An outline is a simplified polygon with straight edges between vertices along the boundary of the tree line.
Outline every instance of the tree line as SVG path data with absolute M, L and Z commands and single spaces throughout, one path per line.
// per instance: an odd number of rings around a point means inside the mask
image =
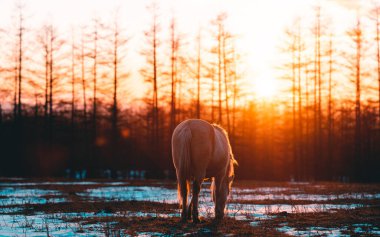
M 174 176 L 170 148 L 171 135 L 176 125 L 186 118 L 198 118 L 220 124 L 228 131 L 238 164 L 237 177 L 244 178 L 282 180 L 315 180 L 376 181 L 380 179 L 377 169 L 380 164 L 380 7 L 375 5 L 371 11 L 358 15 L 355 24 L 342 35 L 334 35 L 330 18 L 320 5 L 309 10 L 314 19 L 309 22 L 298 18 L 284 31 L 283 63 L 278 65 L 279 81 L 285 85 L 275 98 L 261 99 L 250 95 L 243 70 L 244 58 L 237 48 L 239 37 L 227 25 L 230 16 L 225 12 L 218 13 L 207 26 L 200 27 L 196 35 L 184 35 L 178 20 L 173 13 L 167 26 L 162 23 L 159 4 L 155 1 L 146 8 L 150 21 L 141 32 L 144 41 L 139 52 L 144 61 L 137 70 L 128 55 L 131 51 L 129 30 L 123 28 L 120 9 L 112 12 L 113 20 L 106 21 L 99 16 L 94 16 L 86 26 L 73 27 L 71 32 L 63 32 L 50 21 L 39 27 L 28 28 L 28 15 L 22 2 L 17 2 L 14 14 L 14 25 L 1 31 L 2 54 L 0 69 L 0 156 L 1 162 L 0 175 L 41 176 L 62 176 L 66 169 L 77 170 L 86 169 L 91 177 L 100 177 L 104 169 L 111 169 L 115 177 L 117 172 L 138 169 L 147 170 L 150 177 L 163 177 L 168 174 Z M 146 93 L 140 99 L 133 96 L 134 85 L 131 76 L 140 76 L 146 87 Z

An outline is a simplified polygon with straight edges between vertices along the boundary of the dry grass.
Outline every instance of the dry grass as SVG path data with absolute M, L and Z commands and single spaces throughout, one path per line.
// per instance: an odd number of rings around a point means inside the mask
M 280 215 L 276 215 L 276 218 L 266 220 L 262 222 L 261 226 L 272 226 L 272 228 L 280 228 L 285 222 L 287 226 L 295 228 L 297 230 L 306 230 L 311 227 L 317 227 L 341 229 L 343 234 L 347 234 L 355 236 L 359 234 L 354 232 L 355 226 L 363 224 L 371 226 L 372 230 L 374 228 L 380 228 L 380 206 L 372 206 L 370 207 L 363 207 L 349 210 L 345 209 L 338 209 L 333 211 L 327 212 L 292 213 L 283 213 Z M 369 232 L 361 235 L 362 236 L 369 236 L 373 235 Z
M 78 218 L 69 220 L 73 222 L 80 222 L 83 224 L 90 224 L 102 222 L 103 223 L 108 222 L 117 224 L 107 226 L 109 227 L 108 232 L 115 233 L 120 232 L 120 230 L 126 230 L 121 233 L 131 234 L 129 235 L 135 236 L 140 232 L 153 232 L 160 233 L 171 236 L 181 236 L 185 234 L 188 236 L 224 236 L 228 235 L 237 236 L 285 236 L 285 235 L 271 228 L 253 227 L 246 221 L 240 221 L 230 218 L 226 218 L 220 223 L 216 223 L 209 219 L 203 220 L 198 224 L 194 224 L 190 222 L 185 224 L 180 222 L 180 218 L 176 217 L 147 217 L 136 217 L 132 218 L 118 217 L 98 217 L 86 218 L 85 220 Z
M 70 213 L 89 212 L 98 213 L 102 212 L 107 213 L 111 213 L 131 211 L 133 212 L 148 211 L 148 212 L 166 214 L 175 213 L 178 206 L 177 204 L 171 204 L 155 202 L 143 201 L 96 201 L 92 202 L 84 201 L 78 201 L 74 202 L 51 203 L 43 204 L 22 204 L 23 209 L 12 213 L 15 214 L 22 214 L 29 215 L 41 212 L 48 214 L 57 213 Z M 14 207 L 18 207 L 20 205 L 11 205 L 10 208 Z

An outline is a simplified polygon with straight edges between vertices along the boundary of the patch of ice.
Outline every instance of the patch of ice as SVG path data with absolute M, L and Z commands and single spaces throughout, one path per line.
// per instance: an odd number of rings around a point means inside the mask
M 287 226 L 284 226 L 277 228 L 278 231 L 289 235 L 296 236 L 318 236 L 337 237 L 345 237 L 349 235 L 343 235 L 340 229 L 329 228 L 317 227 L 312 227 L 308 228 L 305 230 L 297 230 L 294 228 Z
M 283 233 L 294 236 L 321 236 L 338 237 L 342 237 L 349 236 L 342 233 L 344 231 L 348 230 L 347 226 L 339 228 L 335 228 L 313 227 L 309 227 L 304 230 L 298 230 L 294 228 L 287 226 L 286 227 L 287 223 L 283 223 L 283 227 L 277 228 L 277 230 Z M 356 227 L 354 230 L 355 233 L 362 235 L 380 235 L 380 231 L 377 227 L 373 227 L 371 224 L 367 224 L 363 223 L 364 224 L 354 224 L 352 225 Z
M 145 237 L 158 236 L 165 236 L 165 234 L 157 232 L 139 232 L 138 231 L 137 236 L 141 237 Z
M 258 221 L 254 221 L 250 222 L 250 224 L 252 227 L 256 227 L 259 226 L 260 222 Z
M 353 226 L 358 227 L 370 227 L 373 225 L 366 223 L 361 223 L 359 224 L 353 224 Z
M 285 187 L 261 187 L 257 188 L 249 189 L 233 188 L 233 193 L 239 194 L 254 193 L 265 193 L 269 194 L 274 193 L 287 192 L 289 191 L 294 192 L 299 192 L 299 189 L 297 188 Z
M 380 236 L 380 231 L 378 227 L 375 227 L 371 224 L 366 223 L 363 223 L 359 224 L 353 224 L 354 228 L 355 226 L 354 232 L 358 234 L 371 235 L 376 235 Z
M 29 216 L 23 215 L 0 215 L 0 236 L 47 236 L 48 234 L 52 236 L 102 236 L 105 234 L 102 233 L 103 227 L 93 228 L 87 228 L 80 223 L 76 223 L 64 222 L 61 218 L 60 214 L 50 214 L 48 215 L 41 214 L 37 215 L 33 215 Z
M 65 198 L 57 197 L 53 197 L 56 196 L 61 195 L 61 192 L 54 190 L 32 189 L 26 189 L 10 187 L 0 189 L 0 196 L 5 197 L 0 199 L 0 206 L 18 205 L 29 204 L 37 204 L 56 203 L 63 202 L 67 200 Z M 43 196 L 54 196 L 47 198 Z
M 367 193 L 349 193 L 330 195 L 308 194 L 286 194 L 276 193 L 274 190 L 272 194 L 269 190 L 265 191 L 268 194 L 254 194 L 254 190 L 248 191 L 250 190 L 244 190 L 240 193 L 238 189 L 237 192 L 232 192 L 231 198 L 237 200 L 294 200 L 317 201 L 327 201 L 343 199 L 380 199 L 380 193 L 373 194 Z M 280 190 L 276 192 L 281 192 Z
M 175 217 L 180 217 L 180 215 L 178 212 L 168 213 L 149 212 L 136 212 L 129 211 L 125 212 L 118 212 L 119 217 L 120 216 L 129 217 L 160 217 L 164 218 Z
M 238 220 L 263 220 L 267 219 L 274 218 L 276 214 L 285 213 L 301 213 L 325 211 L 330 211 L 336 209 L 351 209 L 359 207 L 361 205 L 355 204 L 350 204 L 346 205 L 342 204 L 337 205 L 333 204 L 326 204 L 320 205 L 321 204 L 298 205 L 274 205 L 252 204 L 242 204 L 230 203 L 227 204 L 226 213 L 229 216 Z M 200 205 L 200 211 L 202 215 L 210 217 L 214 215 L 213 209 L 206 205 Z
M 176 190 L 159 187 L 139 186 L 125 186 L 127 187 L 121 186 L 123 187 L 103 187 L 92 189 L 88 189 L 84 192 L 77 195 L 83 196 L 87 196 L 93 198 L 102 198 L 108 200 L 112 200 L 129 201 L 133 200 L 140 201 L 150 201 L 170 203 L 177 203 L 177 194 Z
M 0 213 L 5 214 L 18 212 L 23 210 L 23 208 L 19 207 L 4 207 L 0 208 Z
M 118 185 L 124 185 L 130 183 L 128 182 L 120 182 L 122 181 L 116 182 L 102 182 L 82 181 L 76 181 L 72 182 L 68 181 L 66 182 L 17 182 L 19 183 L 13 182 L 0 182 L 0 186 L 8 187 L 29 186 L 33 186 L 40 185 L 38 186 L 55 185 L 63 185 L 61 186 L 70 185 L 96 185 L 98 184 L 115 186 Z
M 322 211 L 327 211 L 337 209 L 352 209 L 357 208 L 363 206 L 360 204 L 311 204 L 303 205 L 273 204 L 269 205 L 259 204 L 244 204 L 229 203 L 227 206 L 229 212 L 238 211 L 243 211 L 263 214 L 276 213 L 284 212 L 291 213 L 302 213 Z
M 61 193 L 58 191 L 54 190 L 34 189 L 24 189 L 9 187 L 5 188 L 0 189 L 0 196 L 9 196 L 16 197 L 35 196 L 54 195 L 58 195 Z

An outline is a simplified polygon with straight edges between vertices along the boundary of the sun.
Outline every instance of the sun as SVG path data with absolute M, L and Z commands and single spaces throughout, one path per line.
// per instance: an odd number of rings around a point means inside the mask
M 256 96 L 258 98 L 267 100 L 274 99 L 275 96 L 278 91 L 277 88 L 276 80 L 271 76 L 267 75 L 268 76 L 263 76 L 258 78 L 253 81 L 253 87 L 254 93 Z

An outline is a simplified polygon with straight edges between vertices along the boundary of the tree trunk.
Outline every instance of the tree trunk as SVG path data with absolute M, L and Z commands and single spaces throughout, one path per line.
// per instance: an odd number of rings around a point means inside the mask
M 82 87 L 83 105 L 83 120 L 85 128 L 86 128 L 87 124 L 87 109 L 86 92 L 86 88 L 85 69 L 85 63 L 84 44 L 84 35 L 83 30 L 82 28 L 81 46 L 81 73 Z
M 225 104 L 226 108 L 227 126 L 227 130 L 229 134 L 231 132 L 230 123 L 230 117 L 229 104 L 228 85 L 227 63 L 226 42 L 226 34 L 224 31 L 223 35 L 222 44 L 222 49 L 223 67 L 224 82 L 225 94 Z
M 201 29 L 199 29 L 197 40 L 198 44 L 197 45 L 197 101 L 196 112 L 196 116 L 199 120 L 201 117 L 200 113 L 201 107 L 200 101 L 201 95 L 201 86 L 200 88 L 201 82 Z
M 330 34 L 329 49 L 329 71 L 328 92 L 328 151 L 327 170 L 328 178 L 331 179 L 332 171 L 333 144 L 332 138 L 333 132 L 333 128 L 332 99 L 332 84 L 333 64 L 333 49 L 332 34 Z
M 175 104 L 176 98 L 176 81 L 177 73 L 176 66 L 177 62 L 178 46 L 178 41 L 176 38 L 176 23 L 174 18 L 173 16 L 170 27 L 171 39 L 171 97 L 170 118 L 170 126 L 169 137 L 170 137 L 174 130 L 176 123 L 176 102 Z
M 356 93 L 355 94 L 355 166 L 356 170 L 355 175 L 357 179 L 359 175 L 361 152 L 361 69 L 362 41 L 361 34 L 362 34 L 360 18 L 358 16 L 355 34 L 356 52 L 355 78 Z

